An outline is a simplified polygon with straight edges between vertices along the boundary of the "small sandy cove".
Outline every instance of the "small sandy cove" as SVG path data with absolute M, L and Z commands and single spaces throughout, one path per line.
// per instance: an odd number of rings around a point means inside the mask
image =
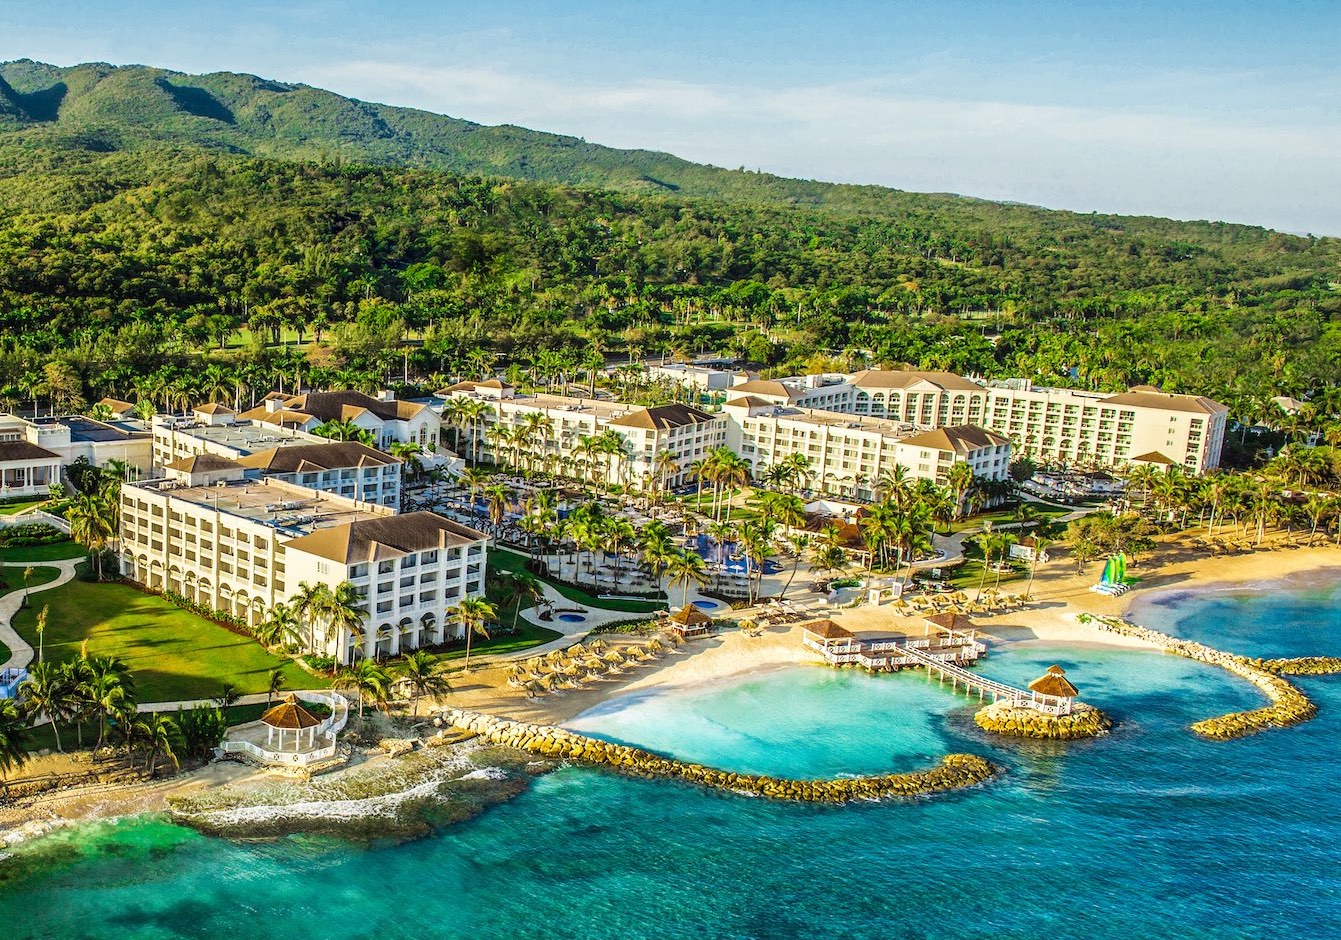
M 1209 557 L 1186 537 L 1164 541 L 1128 570 L 1142 581 L 1125 597 L 1115 598 L 1088 591 L 1100 567 L 1095 563 L 1080 576 L 1070 558 L 1061 557 L 1042 567 L 1033 584 L 1030 607 L 975 619 L 981 635 L 994 645 L 1028 643 L 1053 645 L 1151 647 L 1139 641 L 1093 630 L 1077 621 L 1077 614 L 1129 615 L 1138 623 L 1142 607 L 1168 591 L 1212 591 L 1291 579 L 1314 581 L 1341 576 L 1341 551 L 1334 547 L 1264 549 L 1245 555 Z M 530 698 L 508 685 L 504 664 L 489 664 L 452 677 L 453 691 L 438 703 L 539 723 L 556 724 L 567 721 L 618 694 L 703 685 L 746 673 L 821 661 L 801 644 L 801 626 L 793 623 L 752 637 L 734 630 L 674 648 L 660 658 L 582 687 Z M 170 794 L 276 779 L 261 771 L 234 763 L 220 763 L 165 781 L 61 791 L 0 808 L 0 846 L 70 820 L 110 817 L 163 810 Z M 903 617 L 888 606 L 859 608 L 824 614 L 858 635 L 896 633 L 922 635 L 925 627 L 920 617 Z M 87 770 L 86 758 L 54 755 L 33 759 L 20 773 L 24 777 Z M 638 637 L 610 636 L 603 638 L 615 646 L 641 641 Z M 1023 581 L 1010 582 L 1008 590 L 1023 593 Z

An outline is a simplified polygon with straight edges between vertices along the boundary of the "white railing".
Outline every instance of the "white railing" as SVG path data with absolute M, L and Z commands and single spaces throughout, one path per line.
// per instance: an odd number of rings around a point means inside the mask
M 1069 699 L 1017 688 L 982 676 L 940 659 L 921 650 L 908 648 L 908 652 L 924 665 L 939 672 L 943 678 L 950 678 L 957 683 L 962 681 L 968 689 L 978 689 L 987 694 L 991 694 L 994 700 L 1006 699 L 1015 707 L 1027 707 L 1044 713 L 1056 715 L 1070 714 L 1073 702 Z
M 295 697 L 302 701 L 324 704 L 330 708 L 330 714 L 317 725 L 313 734 L 313 741 L 323 741 L 322 746 L 300 751 L 275 749 L 246 740 L 225 740 L 220 747 L 226 753 L 243 753 L 269 765 L 303 767 L 326 760 L 335 756 L 337 748 L 336 737 L 348 722 L 349 708 L 347 699 L 340 693 L 312 690 L 294 692 Z M 258 721 L 236 726 L 242 728 L 266 727 Z

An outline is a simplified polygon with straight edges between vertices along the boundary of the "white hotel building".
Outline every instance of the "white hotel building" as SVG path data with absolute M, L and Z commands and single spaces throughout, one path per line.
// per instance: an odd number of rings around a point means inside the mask
M 957 462 L 968 463 L 977 479 L 1000 480 L 1007 476 L 1012 448 L 1007 437 L 977 427 L 963 426 L 916 432 L 888 420 L 778 405 L 752 395 L 729 400 L 724 407 L 728 421 L 728 445 L 750 463 L 756 473 L 769 466 L 779 464 L 798 453 L 808 458 L 813 486 L 828 493 L 861 499 L 874 499 L 879 479 L 897 466 L 905 467 L 911 479 L 926 479 L 945 485 L 950 467 Z
M 386 656 L 442 642 L 460 631 L 448 621 L 448 610 L 464 597 L 484 594 L 488 536 L 430 512 L 399 514 L 392 508 L 313 490 L 274 478 L 248 479 L 234 460 L 202 454 L 166 479 L 121 487 L 121 564 L 123 574 L 156 590 L 168 590 L 256 625 L 276 603 L 292 600 L 302 582 L 334 587 L 347 580 L 354 585 L 363 599 L 364 626 L 343 639 L 318 635 L 315 650 L 346 664 L 360 657 Z
M 1145 385 L 1117 394 L 1037 387 L 1027 380 L 983 383 L 947 372 L 866 370 L 839 381 L 832 375 L 749 381 L 728 390 L 728 399 L 747 396 L 778 405 L 887 419 L 907 432 L 974 425 L 1009 437 L 1016 452 L 1049 464 L 1113 468 L 1131 464 L 1178 465 L 1197 475 L 1219 466 L 1228 412 L 1225 406 L 1200 396 L 1167 394 Z

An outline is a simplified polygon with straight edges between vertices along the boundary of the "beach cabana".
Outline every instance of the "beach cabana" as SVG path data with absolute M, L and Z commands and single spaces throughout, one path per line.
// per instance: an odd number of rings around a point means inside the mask
M 282 702 L 266 711 L 260 719 L 267 729 L 267 746 L 274 746 L 278 737 L 277 750 L 284 751 L 286 739 L 292 741 L 292 750 L 296 752 L 303 748 L 302 738 L 305 731 L 307 736 L 306 745 L 308 749 L 314 748 L 316 731 L 321 722 L 301 705 L 294 693 L 289 693 Z
M 952 611 L 923 616 L 925 628 L 924 635 L 931 635 L 933 630 L 946 632 L 951 635 L 962 634 L 972 638 L 976 632 L 976 626 L 973 620 L 962 613 Z
M 861 643 L 854 634 L 829 619 L 810 621 L 802 626 L 802 644 L 819 652 L 831 664 L 836 665 L 849 662 L 856 662 L 861 650 Z
M 690 639 L 708 635 L 711 631 L 712 618 L 695 605 L 688 604 L 670 615 L 668 622 L 670 629 L 682 639 Z

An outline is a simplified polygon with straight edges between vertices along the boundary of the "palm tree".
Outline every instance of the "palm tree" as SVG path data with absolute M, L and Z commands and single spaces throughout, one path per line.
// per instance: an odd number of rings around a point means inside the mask
M 152 777 L 157 776 L 157 764 L 160 755 L 167 757 L 176 768 L 180 766 L 174 747 L 180 742 L 180 730 L 173 719 L 156 712 L 150 713 L 136 722 L 135 734 L 149 751 L 145 767 Z
M 44 605 L 37 615 L 35 626 L 35 631 L 39 641 L 38 654 L 37 660 L 40 664 L 43 660 L 44 642 L 44 638 L 48 623 L 49 605 Z
M 389 697 L 391 680 L 389 673 L 377 662 L 367 659 L 361 659 L 341 672 L 337 682 L 341 687 L 355 691 L 358 695 L 359 703 L 358 715 L 361 725 L 364 717 L 364 704 L 367 699 L 371 699 L 376 707 L 385 704 Z
M 968 463 L 961 461 L 956 461 L 947 469 L 946 481 L 953 495 L 954 507 L 954 516 L 957 520 L 963 515 L 965 508 L 964 502 L 965 496 L 973 486 L 974 476 L 972 468 Z
M 503 525 L 506 518 L 506 511 L 511 502 L 512 494 L 503 484 L 495 484 L 485 489 L 484 494 L 488 501 L 487 508 L 489 519 L 494 528 L 496 536 L 501 536 Z
M 472 467 L 464 469 L 459 475 L 458 479 L 461 484 L 467 487 L 470 507 L 470 513 L 472 517 L 478 513 L 475 501 L 478 492 L 487 482 L 490 476 L 481 469 Z
M 29 583 L 35 572 L 34 566 L 25 566 L 22 572 L 23 589 L 24 593 L 22 598 L 21 607 L 26 607 L 28 604 L 28 599 Z
M 411 686 L 414 705 L 412 715 L 417 718 L 419 700 L 426 695 L 441 695 L 451 690 L 450 684 L 442 674 L 442 666 L 433 655 L 422 649 L 409 654 L 394 667 L 396 674 Z
M 11 771 L 22 767 L 28 760 L 31 737 L 30 725 L 14 699 L 0 699 L 0 776 L 6 775 Z
M 1051 541 L 1041 536 L 1035 536 L 1033 550 L 1034 554 L 1030 566 L 1030 574 L 1024 596 L 1027 600 L 1031 595 L 1032 586 L 1038 567 L 1042 564 L 1047 547 L 1051 545 Z
M 281 667 L 275 667 L 268 671 L 267 680 L 267 708 L 271 705 L 276 695 L 282 690 L 286 683 L 286 678 Z
M 113 520 L 113 511 L 105 500 L 97 493 L 77 493 L 73 499 L 67 511 L 71 537 L 84 546 L 94 556 L 97 578 L 102 581 L 102 554 L 117 533 Z
M 782 593 L 784 598 L 791 587 L 798 570 L 800 562 L 806 550 L 810 548 L 812 541 L 811 536 L 807 533 L 802 532 L 790 534 L 787 538 L 788 546 L 793 556 L 792 569 Z
M 59 723 L 71 713 L 74 703 L 74 691 L 71 686 L 69 672 L 56 663 L 44 662 L 34 664 L 22 686 L 26 706 L 30 713 L 44 715 L 51 721 L 57 752 L 64 752 L 59 732 Z
M 254 628 L 255 637 L 266 647 L 277 647 L 299 642 L 301 638 L 301 621 L 293 606 L 281 602 L 270 608 L 265 619 Z
M 508 587 L 507 597 L 509 602 L 515 604 L 512 628 L 516 629 L 519 613 L 523 606 L 540 603 L 544 596 L 540 581 L 528 572 L 524 571 L 517 571 L 509 574 L 507 583 Z
M 374 441 L 372 433 L 357 425 L 354 421 L 333 419 L 322 424 L 313 429 L 312 434 L 338 441 L 355 441 L 371 447 Z
M 309 649 L 316 650 L 316 624 L 324 616 L 329 588 L 323 584 L 311 585 L 304 581 L 298 585 L 298 589 L 291 602 L 291 609 L 298 622 L 308 625 Z
M 998 538 L 990 528 L 984 530 L 971 538 L 982 552 L 983 556 L 982 570 L 975 600 L 981 598 L 982 592 L 985 586 L 985 581 L 992 558 L 996 551 L 999 543 Z
M 406 477 L 414 481 L 423 473 L 424 465 L 420 458 L 423 452 L 421 445 L 416 442 L 402 442 L 398 441 L 392 443 L 389 448 L 389 453 L 402 461 Z
M 486 599 L 479 597 L 468 597 L 462 599 L 459 603 L 447 611 L 448 617 L 462 625 L 466 641 L 466 651 L 462 672 L 469 672 L 472 635 L 477 633 L 486 639 L 490 638 L 485 625 L 497 618 L 496 609 Z
M 671 556 L 667 562 L 667 571 L 670 575 L 670 585 L 682 585 L 682 607 L 688 603 L 688 590 L 691 583 L 702 586 L 708 582 L 706 564 L 701 556 L 695 551 L 680 551 Z
M 342 658 L 349 637 L 363 626 L 365 615 L 362 607 L 363 599 L 354 585 L 346 580 L 337 585 L 333 591 L 329 591 L 323 610 L 326 627 L 326 643 L 336 642 L 337 658 Z

